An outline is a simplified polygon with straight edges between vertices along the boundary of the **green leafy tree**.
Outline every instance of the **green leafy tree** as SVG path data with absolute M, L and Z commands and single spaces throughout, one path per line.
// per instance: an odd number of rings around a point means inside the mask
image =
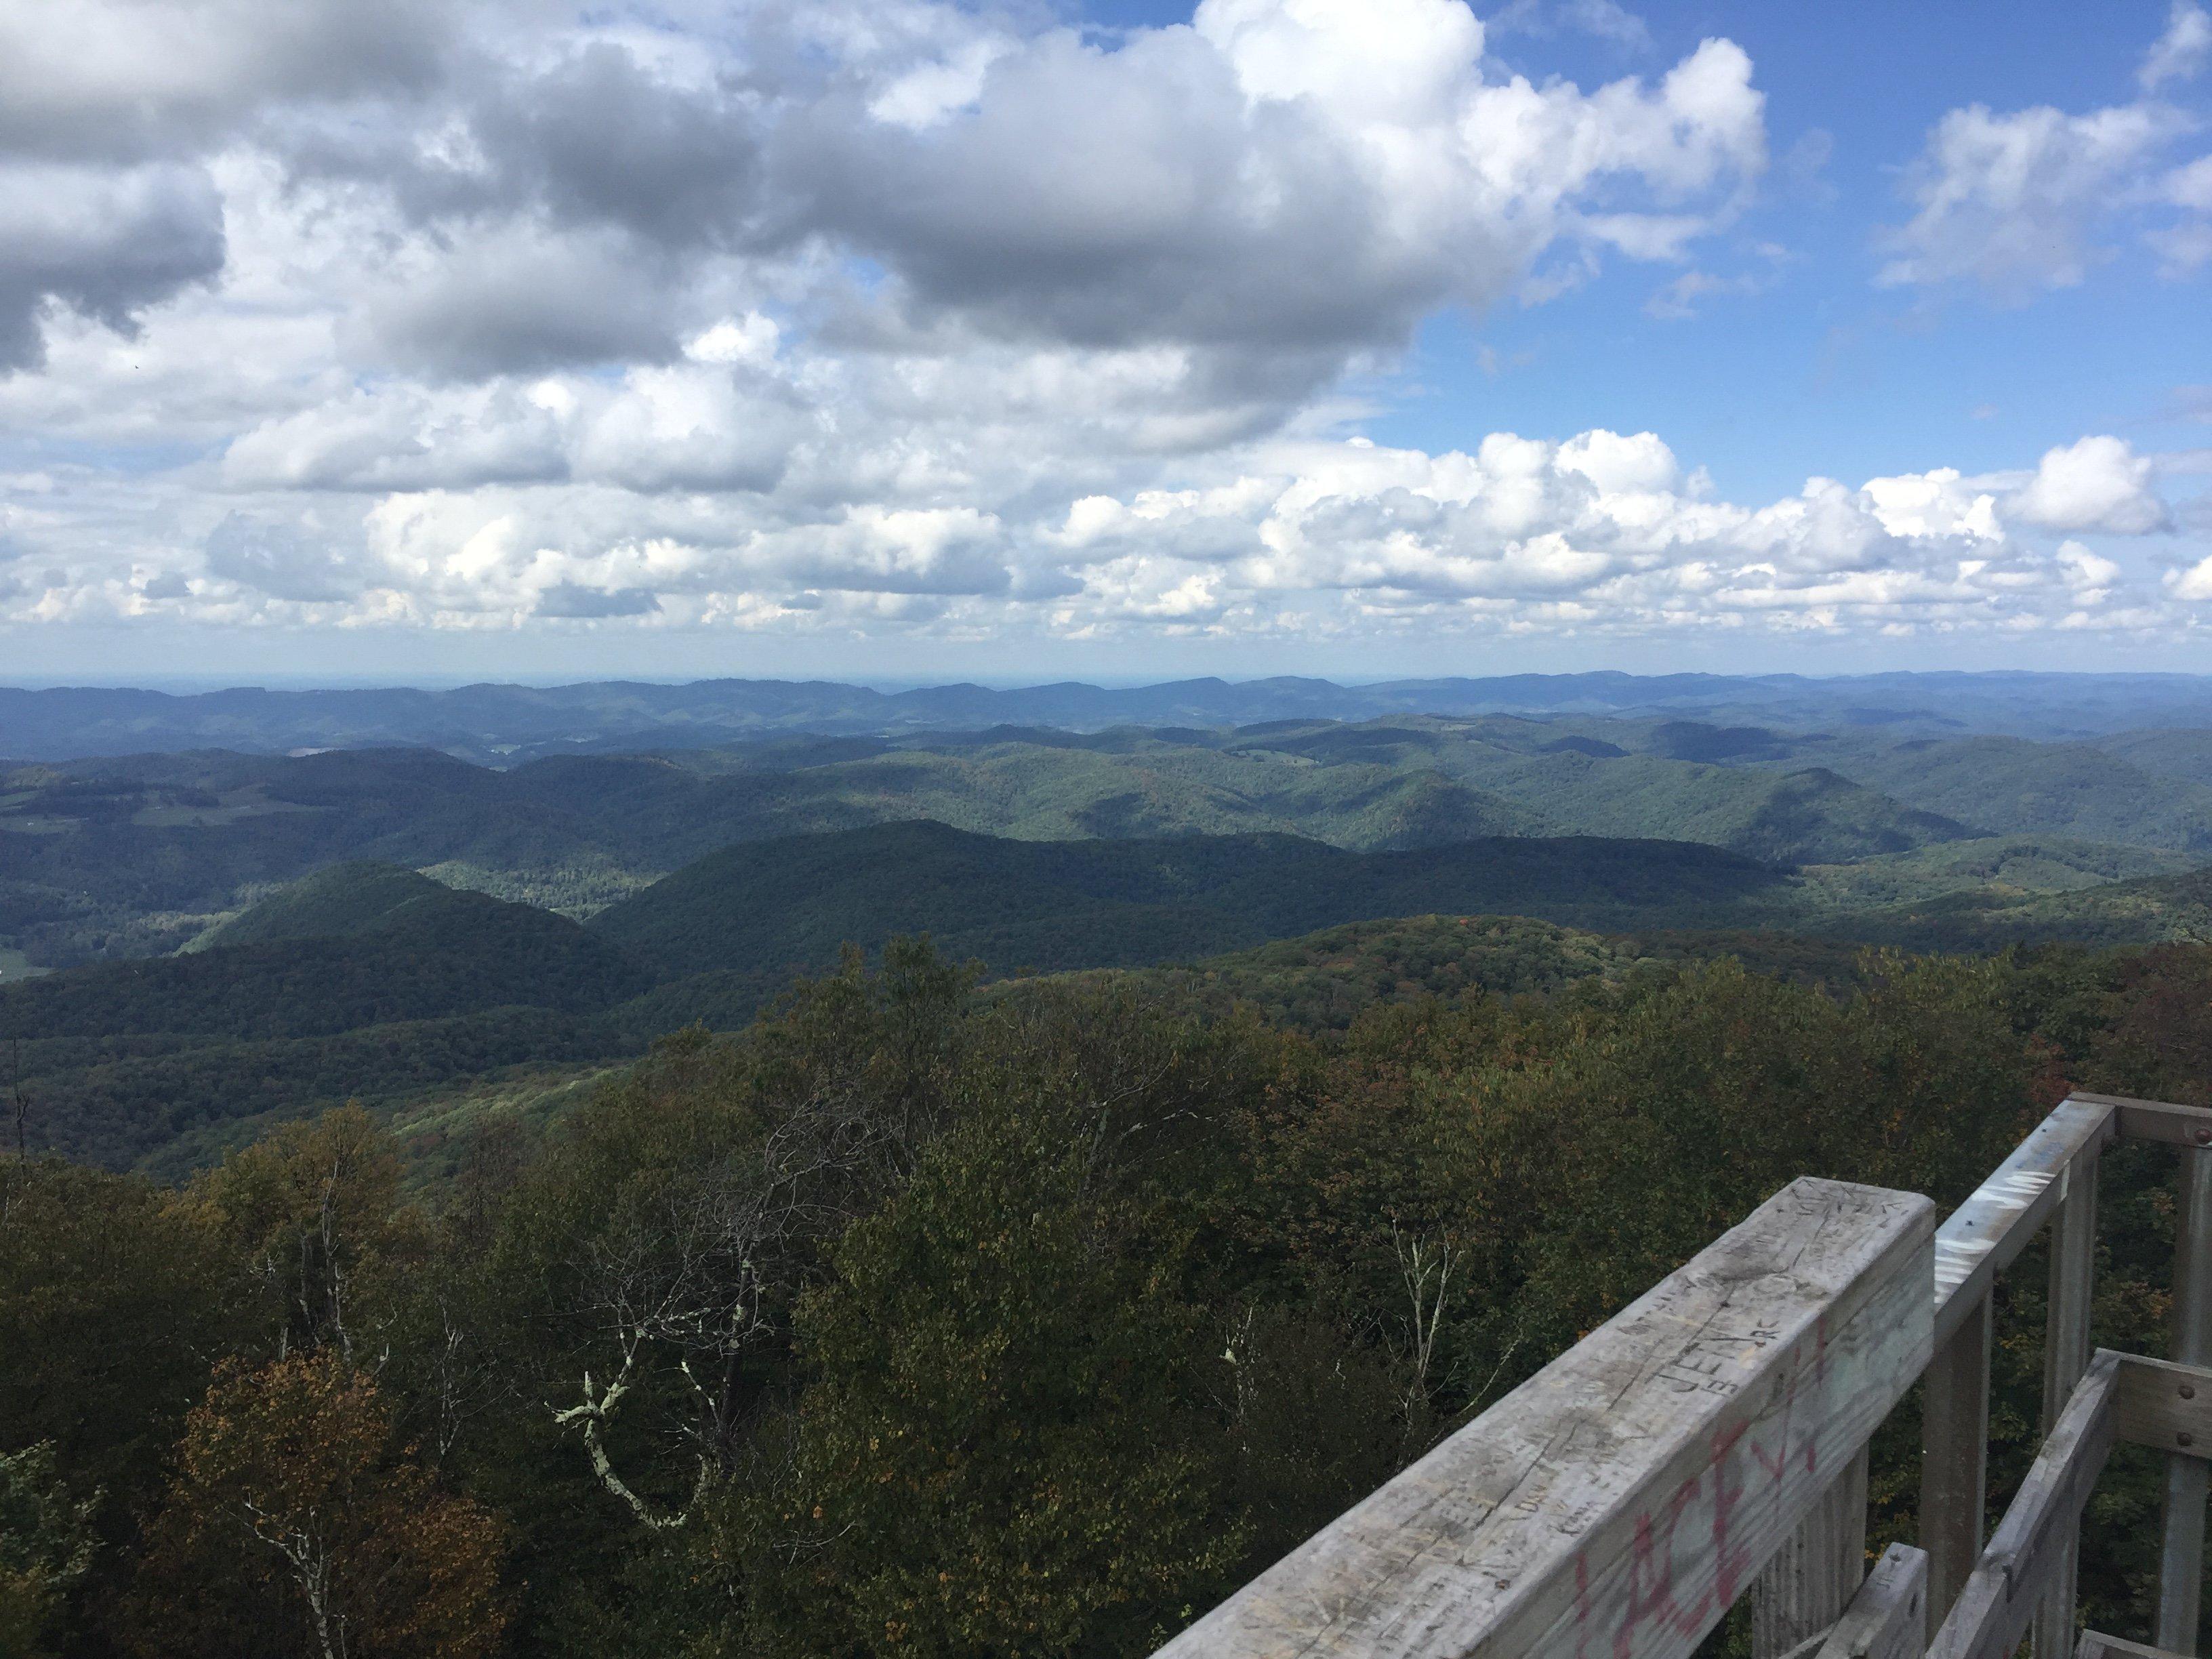
M 44 1443 L 12 1454 L 0 1453 L 0 1654 L 6 1659 L 38 1659 L 54 1651 L 65 1597 L 88 1576 L 94 1553 L 94 1499 L 72 1500 L 63 1492 L 56 1474 L 53 1446 Z
M 426 1243 L 422 1218 L 398 1206 L 399 1160 L 388 1133 L 357 1103 L 326 1113 L 315 1121 L 290 1124 L 232 1156 L 195 1183 L 193 1194 L 261 1287 L 281 1353 L 332 1346 L 348 1358 L 389 1316 L 393 1274 L 422 1255 Z
M 800 1405 L 796 1457 L 777 1515 L 740 1516 L 799 1562 L 763 1599 L 751 1637 L 773 1650 L 959 1656 L 1137 1652 L 1219 1592 L 1243 1550 L 1239 1528 L 1221 1515 L 1224 1467 L 1198 1372 L 1208 1358 L 1205 1317 L 1180 1291 L 1188 1237 L 1126 1200 L 1097 1190 L 1089 1160 L 1046 1123 L 985 1120 L 956 1132 L 932 1148 L 915 1181 L 878 1216 L 857 1223 L 836 1251 L 836 1279 L 802 1304 L 800 1340 L 818 1378 Z
M 248 1335 L 238 1312 L 242 1286 L 232 1259 L 198 1208 L 147 1181 L 46 1161 L 9 1163 L 0 1177 L 0 1456 L 35 1454 L 84 1505 L 98 1548 L 70 1601 L 76 1631 L 88 1635 L 108 1626 L 139 1541 L 138 1516 L 159 1493 L 167 1451 L 216 1363 Z

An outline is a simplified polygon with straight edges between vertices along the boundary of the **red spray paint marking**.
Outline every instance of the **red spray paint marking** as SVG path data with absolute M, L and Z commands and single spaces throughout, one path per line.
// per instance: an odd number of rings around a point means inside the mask
M 1765 1488 L 1782 1485 L 1796 1449 L 1790 1442 L 1800 1393 L 1808 1376 L 1820 1389 L 1826 1383 L 1829 1332 L 1825 1315 L 1816 1322 L 1814 1352 L 1807 1364 L 1791 1370 L 1783 1392 L 1778 1438 L 1771 1453 L 1744 1422 L 1715 1432 L 1705 1471 L 1715 1478 L 1710 1536 L 1715 1549 L 1714 1583 L 1686 1608 L 1676 1595 L 1674 1543 L 1682 1516 L 1703 1490 L 1703 1473 L 1684 1483 L 1655 1517 L 1648 1511 L 1637 1517 L 1623 1621 L 1613 1634 L 1613 1659 L 1632 1659 L 1636 1632 L 1649 1622 L 1667 1626 L 1692 1640 L 1702 1635 L 1711 1610 L 1734 1605 L 1753 1569 L 1745 1543 L 1729 1538 L 1733 1521 L 1749 1494 L 1739 1449 L 1747 1449 L 1766 1477 Z M 1588 1627 L 1592 1608 L 1588 1559 L 1579 1554 L 1575 1560 L 1576 1659 L 1588 1659 Z M 1805 1436 L 1801 1451 L 1806 1472 L 1816 1472 L 1819 1461 L 1818 1432 Z
M 1663 1620 L 1686 1635 L 1699 1632 L 1712 1599 L 1709 1589 L 1690 1609 L 1684 1609 L 1674 1596 L 1674 1539 L 1682 1515 L 1697 1497 L 1703 1486 L 1702 1474 L 1683 1483 L 1664 1507 L 1657 1528 L 1648 1512 L 1638 1517 L 1630 1565 L 1627 1600 L 1623 1621 L 1614 1636 L 1614 1659 L 1631 1659 L 1635 1631 L 1648 1620 Z
M 1730 1518 L 1744 1492 L 1741 1462 L 1732 1455 L 1748 1431 L 1748 1423 L 1740 1423 L 1714 1436 L 1711 1466 L 1715 1480 L 1712 1538 L 1716 1551 L 1715 1594 L 1723 1606 L 1734 1604 L 1744 1576 L 1752 1567 L 1745 1545 L 1729 1541 Z

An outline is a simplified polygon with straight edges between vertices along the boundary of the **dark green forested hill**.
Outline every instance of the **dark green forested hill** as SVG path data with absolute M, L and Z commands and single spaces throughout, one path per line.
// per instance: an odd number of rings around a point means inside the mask
M 94 965 L 0 988 L 0 1036 L 44 1040 L 165 1033 L 216 1034 L 243 1037 L 315 1036 L 386 1021 L 435 1018 L 517 1004 L 572 1010 L 595 1008 L 642 989 L 647 978 L 619 950 L 573 922 L 536 908 L 425 884 L 436 896 L 410 900 L 380 926 L 315 938 L 272 937 L 164 958 Z
M 1482 994 L 1504 997 L 1547 994 L 1583 980 L 1609 981 L 1729 957 L 1756 971 L 1808 986 L 1849 988 L 1859 984 L 1879 954 L 1856 940 L 1757 930 L 1655 929 L 1622 933 L 1565 927 L 1523 916 L 1431 915 L 1352 922 L 1179 966 L 1081 971 L 1054 978 L 1138 987 L 1176 1003 L 1218 1012 L 1241 1002 L 1306 1030 L 1344 1030 L 1380 1005 Z M 994 988 L 994 994 L 1020 995 L 1028 981 L 1014 981 Z
M 1441 846 L 1497 835 L 1695 841 L 1771 863 L 1853 864 L 2021 835 L 2180 854 L 2212 847 L 2212 788 L 2191 775 L 2203 733 L 2124 734 L 2095 746 L 1998 738 L 1931 738 L 1875 729 L 1796 733 L 1771 727 L 1562 714 L 1549 717 L 1397 715 L 1358 723 L 1291 719 L 1236 728 L 1156 727 L 1071 732 L 1026 726 L 872 738 L 787 737 L 719 750 L 554 757 L 499 770 L 427 750 L 356 750 L 281 758 L 208 752 L 14 768 L 0 776 L 0 944 L 42 967 L 161 952 L 204 934 L 263 892 L 335 864 L 368 859 L 581 918 L 728 844 L 927 818 L 981 834 L 1037 842 L 1286 833 L 1360 852 Z
M 1736 938 L 1730 950 L 1777 963 L 1831 963 L 1861 942 L 1954 951 L 2049 939 L 2106 944 L 2198 937 L 2212 931 L 2205 877 L 2172 871 L 2172 854 L 2035 838 L 1946 841 L 1850 863 L 1786 870 L 1694 841 L 1508 836 L 1363 853 L 1284 834 L 1045 841 L 989 836 L 928 821 L 903 821 L 729 845 L 580 924 L 541 908 L 446 887 L 402 867 L 356 861 L 332 867 L 264 898 L 180 956 L 86 965 L 0 988 L 0 1039 L 15 1039 L 46 1142 L 112 1163 L 160 1156 L 178 1134 L 354 1094 L 379 1102 L 513 1066 L 604 1061 L 690 1024 L 726 1030 L 747 1021 L 794 972 L 826 969 L 848 942 L 873 951 L 900 933 L 931 933 L 947 954 L 998 975 L 1195 962 L 1334 927 L 1425 916 L 1505 918 L 1510 926 Z M 1413 978 L 1510 989 L 1517 942 Z M 1261 963 L 1215 976 L 1267 1006 L 1285 1006 Z M 1548 945 L 1526 967 L 1531 987 L 1571 976 Z M 1341 986 L 1312 994 L 1349 1011 L 1366 994 Z M 1707 945 L 1653 945 L 1658 957 L 1711 954 Z M 1568 751 L 1574 764 L 1617 769 L 1632 763 Z M 1752 773 L 1730 775 L 1792 787 L 1803 776 Z M 1407 960 L 1437 954 L 1416 940 Z
M 1965 834 L 1960 826 L 1804 763 L 1777 770 L 1675 757 L 1746 753 L 1740 738 L 1692 741 L 1684 724 L 1403 718 L 1356 726 L 1303 720 L 1218 732 L 1175 728 L 1072 734 L 1024 728 L 878 739 L 794 739 L 676 756 L 563 756 L 497 771 L 426 750 L 362 750 L 281 758 L 210 753 L 16 768 L 0 781 L 0 942 L 46 965 L 170 950 L 234 914 L 252 894 L 337 862 L 371 859 L 580 916 L 730 842 L 927 817 L 979 833 L 1041 840 L 1284 832 L 1362 851 L 1437 845 L 1500 834 L 1698 840 L 1766 860 L 1832 862 L 1919 848 Z
M 1789 883 L 1785 872 L 1692 842 L 1493 837 L 1443 847 L 1363 854 L 1281 835 L 1124 842 L 1026 842 L 972 835 L 940 824 L 920 823 L 738 845 L 700 861 L 592 919 L 593 932 L 673 973 L 828 963 L 843 940 L 873 945 L 899 933 L 930 933 L 953 956 L 978 957 L 994 971 L 1113 965 L 1203 955 L 1351 920 L 1436 912 L 1507 912 L 1586 925 L 1723 924 L 1751 915 Z
M 283 939 L 343 937 L 406 924 L 405 917 L 420 907 L 439 907 L 452 899 L 453 890 L 412 870 L 368 860 L 336 865 L 288 886 L 209 931 L 189 948 L 243 945 Z
M 620 950 L 566 919 L 522 905 L 444 888 L 411 873 L 364 866 L 308 882 L 306 893 L 267 900 L 267 938 L 257 908 L 241 919 L 251 943 L 218 944 L 184 956 L 88 965 L 0 988 L 0 1038 L 31 1111 L 30 1132 L 40 1144 L 94 1161 L 123 1165 L 156 1155 L 176 1137 L 204 1126 L 360 1096 L 376 1099 L 506 1066 L 585 1059 L 643 1046 L 605 1011 L 646 989 L 651 978 Z M 318 919 L 335 931 L 310 938 L 284 935 Z M 379 917 L 362 909 L 378 894 L 400 901 Z
M 1788 909 L 1799 884 L 1785 872 L 1697 843 L 1511 837 L 1364 854 L 1285 835 L 1036 842 L 980 836 L 930 822 L 908 822 L 733 845 L 580 924 L 541 909 L 440 886 L 411 872 L 360 862 L 328 870 L 261 901 L 186 955 L 73 968 L 0 989 L 0 1039 L 16 1040 L 42 1142 L 112 1164 L 155 1158 L 179 1134 L 351 1096 L 381 1101 L 501 1068 L 635 1054 L 657 1035 L 692 1024 L 741 1025 L 795 972 L 830 968 L 848 942 L 874 950 L 898 933 L 932 933 L 948 954 L 1000 974 L 1189 961 L 1343 922 L 1429 913 L 1531 915 L 1585 927 L 1747 927 Z

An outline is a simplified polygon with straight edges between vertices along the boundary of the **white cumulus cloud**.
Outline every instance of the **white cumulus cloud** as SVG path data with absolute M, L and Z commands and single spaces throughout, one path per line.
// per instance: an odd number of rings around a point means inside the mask
M 2212 213 L 2194 186 L 2203 156 L 2171 167 L 2177 148 L 2201 133 L 2202 123 L 2162 98 L 2162 89 L 2197 75 L 2212 48 L 2212 15 L 2193 0 L 2175 0 L 2165 32 L 2145 55 L 2139 71 L 2141 94 L 2133 101 L 2075 114 L 2045 105 L 2003 112 L 1978 103 L 1950 111 L 1939 120 L 1904 180 L 1913 217 L 1882 235 L 1888 258 L 1877 279 L 1889 287 L 1971 282 L 2007 298 L 2021 299 L 2039 289 L 2078 286 L 2096 265 L 2112 257 L 2114 235 L 2131 235 L 2159 254 L 2167 275 L 2184 276 L 2205 262 Z

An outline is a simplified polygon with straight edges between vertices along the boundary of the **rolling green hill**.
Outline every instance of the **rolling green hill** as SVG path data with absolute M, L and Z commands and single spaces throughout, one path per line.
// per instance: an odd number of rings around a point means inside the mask
M 1531 914 L 1582 927 L 1752 925 L 1796 890 L 1786 872 L 1696 843 L 1510 837 L 1364 854 L 1281 835 L 1046 842 L 982 836 L 930 822 L 903 823 L 736 844 L 603 911 L 588 925 L 477 893 L 452 891 L 403 870 L 359 862 L 320 873 L 256 905 L 189 955 L 82 966 L 0 988 L 0 1038 L 18 1039 L 40 1140 L 78 1156 L 124 1164 L 155 1157 L 179 1134 L 216 1146 L 232 1120 L 302 1110 L 349 1095 L 385 1101 L 510 1067 L 593 1061 L 641 1049 L 653 1036 L 690 1023 L 740 1024 L 799 971 L 828 968 L 848 940 L 874 949 L 898 933 L 932 933 L 947 953 L 1005 973 L 1192 960 L 1340 922 L 1433 912 Z
M 1989 950 L 2009 945 L 2053 942 L 2112 945 L 2175 941 L 2212 942 L 2212 869 L 2176 874 L 2144 878 L 2057 892 L 2026 892 L 1972 887 L 1929 898 L 1864 910 L 1850 917 L 1847 925 L 1855 936 L 1917 948 Z
M 1494 837 L 1444 847 L 1363 854 L 1279 835 L 1124 842 L 1029 842 L 985 837 L 927 823 L 738 845 L 696 863 L 592 919 L 593 933 L 673 974 L 828 963 L 842 940 L 872 946 L 900 933 L 930 933 L 951 955 L 976 957 L 997 972 L 1131 963 L 1201 956 L 1352 920 L 1442 911 L 1522 914 L 1584 926 L 1726 924 L 1789 888 L 1784 872 L 1692 842 Z
M 9 1043 L 40 1143 L 77 1157 L 123 1164 L 155 1154 L 178 1134 L 255 1114 L 296 1112 L 356 1095 L 379 1098 L 510 1066 L 587 1059 L 641 1047 L 643 1041 L 607 1011 L 646 989 L 650 977 L 621 951 L 566 918 L 477 894 L 450 891 L 409 872 L 356 865 L 313 878 L 244 914 L 235 932 L 250 943 L 216 942 L 187 955 L 72 968 L 0 988 L 0 1040 Z
M 1294 758 L 1328 769 L 1359 763 L 1404 771 L 1431 770 L 1522 809 L 1551 832 L 1698 841 L 1773 862 L 1833 862 L 1905 851 L 1975 834 L 1955 819 L 1910 806 L 1822 765 L 1806 763 L 1820 748 L 1758 728 L 1714 728 L 1687 722 L 1548 722 L 1490 716 L 1474 720 L 1401 720 L 1349 725 L 1318 722 L 1231 734 L 1232 751 Z M 1774 769 L 1740 763 L 1753 761 L 1777 761 Z
M 170 957 L 87 966 L 0 988 L 0 1036 L 40 1040 L 178 1033 L 248 1038 L 313 1036 L 393 1021 L 439 1018 L 513 1005 L 575 1012 L 603 1007 L 645 988 L 646 977 L 621 951 L 570 921 L 524 905 L 441 889 L 410 874 L 356 866 L 346 878 L 364 890 L 391 890 L 392 872 L 433 890 L 404 902 L 376 924 L 318 937 L 270 936 Z M 279 926 L 294 925 L 329 894 L 325 890 L 296 905 L 289 894 L 274 901 Z
M 1844 765 L 1889 766 L 1883 746 L 1686 721 L 1401 716 L 1357 724 L 1295 720 L 1231 730 L 1123 728 L 1082 734 L 1019 728 L 871 738 L 784 738 L 737 749 L 655 756 L 568 756 L 495 771 L 429 750 L 366 750 L 280 759 L 204 753 L 15 769 L 0 784 L 0 945 L 46 966 L 171 950 L 226 922 L 246 897 L 333 864 L 366 860 L 431 872 L 441 882 L 584 916 L 729 843 L 927 818 L 981 834 L 1035 840 L 1290 833 L 1360 852 L 1433 846 L 1496 835 L 1697 840 L 1767 861 L 1830 863 L 1886 855 L 1965 837 L 1976 820 L 1888 795 Z M 2157 812 L 2119 840 L 2186 847 L 2189 834 Z
M 1984 834 L 2056 836 L 2194 854 L 2212 854 L 2212 787 L 2148 771 L 2120 755 L 2085 744 L 2033 743 L 2012 738 L 1980 737 L 1960 739 L 1916 739 L 1876 750 L 1832 757 L 1827 763 L 1852 779 L 1916 807 L 1975 826 Z
M 1947 841 L 1849 863 L 1784 869 L 1692 841 L 1507 836 L 1364 853 L 1279 834 L 1044 841 L 987 836 L 929 821 L 905 820 L 831 832 L 737 842 L 601 911 L 584 924 L 529 906 L 445 888 L 404 868 L 356 861 L 318 873 L 246 910 L 190 954 L 71 968 L 0 988 L 0 1039 L 16 1039 L 41 1140 L 80 1156 L 124 1163 L 161 1157 L 173 1142 L 217 1147 L 235 1120 L 303 1110 L 350 1095 L 389 1103 L 518 1067 L 604 1063 L 684 1024 L 741 1025 L 798 974 L 829 968 L 848 941 L 874 950 L 898 934 L 929 933 L 945 952 L 1001 975 L 1209 962 L 1207 983 L 1322 1023 L 1403 988 L 1536 989 L 1650 957 L 1747 952 L 1778 972 L 1831 978 L 1860 941 L 1955 950 L 2049 938 L 2112 944 L 2212 934 L 2212 876 L 2177 869 L 2179 855 L 2032 836 Z M 1631 760 L 1566 751 L 1575 764 L 1620 768 Z M 1273 945 L 1348 926 L 1345 938 Z M 1590 942 L 1595 932 L 1634 935 L 1632 944 Z M 1238 951 L 1262 953 L 1248 963 L 1211 962 Z
M 451 890 L 417 872 L 393 866 L 363 860 L 334 866 L 295 883 L 213 928 L 186 948 L 194 951 L 284 939 L 346 937 L 406 924 L 407 915 L 417 907 L 436 908 L 452 896 Z
M 1945 842 L 1911 852 L 1801 868 L 1808 911 L 1847 913 L 1945 897 L 1956 893 L 1977 891 L 2006 902 L 2036 895 L 2074 892 L 2118 882 L 2186 873 L 2198 862 L 2185 854 L 2039 836 L 2007 836 Z
M 2177 729 L 2118 732 L 2096 740 L 2096 747 L 2153 775 L 2212 788 L 2212 732 L 2201 729 Z

